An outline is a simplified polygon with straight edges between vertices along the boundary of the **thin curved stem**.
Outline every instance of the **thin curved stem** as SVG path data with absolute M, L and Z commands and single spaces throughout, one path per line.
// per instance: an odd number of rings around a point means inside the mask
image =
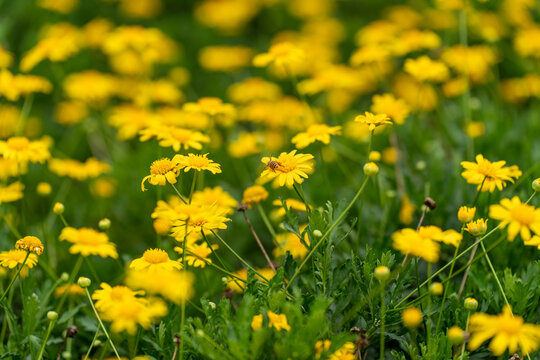
M 93 311 L 104 333 L 108 340 L 116 356 L 119 360 L 121 359 L 114 344 L 111 339 L 108 332 L 105 327 L 93 303 L 93 301 L 88 290 L 88 288 L 85 288 L 85 291 Z
M 0 304 L 5 297 L 8 293 L 13 284 L 18 277 L 28 258 L 31 252 L 27 251 L 26 255 L 23 261 L 17 270 L 16 274 L 14 276 L 10 282 L 8 286 L 0 298 Z

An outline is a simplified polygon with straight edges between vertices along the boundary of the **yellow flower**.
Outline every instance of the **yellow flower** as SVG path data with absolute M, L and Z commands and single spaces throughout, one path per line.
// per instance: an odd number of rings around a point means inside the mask
M 532 324 L 525 323 L 522 317 L 512 314 L 511 306 L 505 305 L 501 315 L 490 315 L 483 313 L 474 314 L 470 317 L 469 324 L 469 331 L 471 335 L 469 342 L 469 350 L 476 350 L 483 343 L 487 340 L 493 338 L 490 343 L 489 350 L 496 356 L 502 355 L 507 349 L 511 354 L 516 352 L 519 346 L 524 356 L 538 349 L 540 342 L 540 326 Z
M 137 325 L 139 325 L 145 329 L 149 329 L 152 323 L 156 323 L 160 317 L 165 316 L 168 311 L 166 304 L 162 301 L 158 299 L 143 299 L 135 298 L 117 304 L 108 310 L 107 318 L 112 322 L 111 327 L 111 331 L 117 333 L 124 331 L 128 332 L 131 335 L 135 335 L 137 331 Z
M 178 166 L 179 158 L 177 154 L 171 161 L 169 158 L 163 158 L 155 161 L 151 164 L 150 169 L 150 175 L 144 177 L 141 183 L 141 187 L 142 191 L 146 191 L 146 188 L 144 187 L 144 183 L 147 179 L 150 184 L 164 186 L 168 181 L 170 184 L 174 184 L 178 181 L 175 179 L 179 176 L 179 171 Z
M 67 14 L 73 11 L 73 10 L 78 4 L 78 0 L 39 0 L 37 3 L 38 6 L 49 10 L 64 14 Z
M 478 219 L 478 220 L 467 223 L 465 230 L 469 232 L 472 235 L 476 237 L 481 236 L 485 234 L 487 230 L 487 220 L 482 219 Z
M 279 257 L 285 255 L 286 252 L 289 252 L 293 258 L 297 259 L 301 259 L 305 257 L 309 250 L 299 238 L 296 234 L 292 233 L 287 233 L 283 234 L 279 234 L 276 236 L 276 240 L 281 246 L 281 248 L 279 247 L 274 248 L 273 253 L 275 257 Z M 306 232 L 304 239 L 307 245 L 310 245 L 309 239 Z
M 466 131 L 469 137 L 474 138 L 482 136 L 485 132 L 485 124 L 482 122 L 478 121 L 474 121 L 469 123 L 466 127 Z
M 302 201 L 297 200 L 291 198 L 283 200 L 274 200 L 271 204 L 280 208 L 273 211 L 271 216 L 274 218 L 278 218 L 283 216 L 287 213 L 285 208 L 297 211 L 306 211 L 306 204 Z
M 524 245 L 529 246 L 536 246 L 540 251 L 540 236 L 536 235 L 534 235 L 528 240 L 524 240 Z
M 242 46 L 208 46 L 201 49 L 198 56 L 199 63 L 204 69 L 212 71 L 233 72 L 250 65 L 251 60 L 253 56 L 253 52 L 250 48 Z
M 373 131 L 376 127 L 381 125 L 392 124 L 392 122 L 389 117 L 385 114 L 379 114 L 375 115 L 369 112 L 365 112 L 365 114 L 356 116 L 354 120 L 363 124 L 365 124 L 369 126 L 369 131 Z
M 325 124 L 314 124 L 309 127 L 306 131 L 298 134 L 292 138 L 292 142 L 298 150 L 306 147 L 312 143 L 316 141 L 320 141 L 324 144 L 329 144 L 331 135 L 337 135 L 341 133 L 341 126 L 335 126 L 331 127 Z
M 234 291 L 238 293 L 243 293 L 245 284 L 245 281 L 247 281 L 247 270 L 243 268 L 233 273 L 236 277 L 230 277 L 232 276 L 227 277 L 228 282 L 227 283 L 227 288 Z M 269 280 L 275 275 L 275 271 L 270 268 L 265 268 L 256 270 L 266 279 Z M 260 275 L 255 275 L 257 280 L 264 281 L 258 276 Z M 238 278 L 243 280 L 243 281 L 236 279 Z
M 427 237 L 420 236 L 419 232 L 416 232 L 414 229 L 406 228 L 393 233 L 392 237 L 393 241 L 393 247 L 405 255 L 411 255 L 420 257 L 429 262 L 436 262 L 439 258 L 439 244 L 431 239 Z
M 107 234 L 99 232 L 90 228 L 84 228 L 77 229 L 70 227 L 66 227 L 60 232 L 59 239 L 62 241 L 67 241 L 73 244 L 68 251 L 72 254 L 76 254 L 79 253 L 84 256 L 94 255 L 98 255 L 103 258 L 108 257 L 117 258 L 118 254 L 116 250 L 115 244 L 110 242 Z
M 153 273 L 142 271 L 137 271 L 133 270 L 129 271 L 126 280 L 127 285 L 135 289 L 143 289 L 147 294 L 160 295 L 169 300 L 177 304 L 183 303 L 192 298 L 194 294 L 193 286 L 195 279 L 192 273 L 175 269 L 164 269 L 157 273 Z
M 413 218 L 413 215 L 416 209 L 415 205 L 411 203 L 410 199 L 407 195 L 403 195 L 402 202 L 399 214 L 399 221 L 403 224 L 408 225 L 412 222 Z
M 427 56 L 423 56 L 417 59 L 410 59 L 410 58 L 405 61 L 404 70 L 411 75 L 418 81 L 423 82 L 427 81 L 430 82 L 441 82 L 445 80 L 449 77 L 449 72 L 448 68 L 444 63 L 437 61 L 432 60 Z
M 504 161 L 499 161 L 492 163 L 480 154 L 476 155 L 476 163 L 465 161 L 461 162 L 461 164 L 465 170 L 461 175 L 466 179 L 469 184 L 478 184 L 478 190 L 493 192 L 496 186 L 501 191 L 506 185 L 506 181 L 514 182 L 513 178 L 517 179 L 522 173 L 517 166 L 503 167 L 507 163 Z
M 473 220 L 475 215 L 476 209 L 475 207 L 469 208 L 465 206 L 461 206 L 463 207 L 460 207 L 457 214 L 458 218 L 461 223 L 465 224 Z
M 185 173 L 192 169 L 199 171 L 204 170 L 209 170 L 212 174 L 221 173 L 220 164 L 213 162 L 213 160 L 207 158 L 208 154 L 200 155 L 189 153 L 188 156 L 181 155 L 177 155 L 179 169 L 183 169 Z
M 253 65 L 257 67 L 265 67 L 272 63 L 275 67 L 285 68 L 288 72 L 291 66 L 293 66 L 306 60 L 306 56 L 303 50 L 289 42 L 281 42 L 271 46 L 268 53 L 257 54 L 253 59 Z
M 374 95 L 372 99 L 373 105 L 372 103 L 371 110 L 376 114 L 385 114 L 393 120 L 397 124 L 403 124 L 406 117 L 410 114 L 410 109 L 406 102 L 402 99 L 397 98 L 393 95 L 388 93 L 386 94 L 378 95 Z
M 251 77 L 240 82 L 232 83 L 227 90 L 228 97 L 235 103 L 239 104 L 243 104 L 258 100 L 267 100 L 271 101 L 276 100 L 282 96 L 281 88 L 275 84 L 258 77 Z
M 1 186 L 0 187 L 0 204 L 9 202 L 13 202 L 20 199 L 24 196 L 23 194 L 24 186 L 23 184 L 19 182 L 15 182 L 5 187 Z
M 7 268 L 12 269 L 22 264 L 28 253 L 26 250 L 18 249 L 14 250 L 4 251 L 0 253 L 0 265 Z M 30 253 L 25 263 L 25 267 L 32 268 L 37 264 L 38 260 L 37 254 Z
M 68 295 L 85 295 L 85 292 L 83 288 L 82 288 L 77 284 L 65 284 L 60 286 L 55 289 L 55 296 L 57 297 L 61 297 L 64 293 L 68 292 Z
M 187 241 L 186 246 L 186 253 L 185 257 L 186 261 L 189 266 L 204 268 L 208 264 L 212 263 L 212 259 L 209 257 L 212 253 L 212 250 L 218 250 L 218 245 L 214 244 L 211 249 L 205 242 L 200 244 L 193 242 Z M 173 248 L 175 251 L 182 255 L 183 253 L 183 247 L 179 246 Z
M 257 314 L 259 315 L 255 315 L 252 320 L 251 325 L 252 330 L 255 331 L 259 330 L 262 326 L 263 322 L 263 318 L 262 314 Z
M 70 74 L 63 80 L 63 87 L 66 94 L 70 99 L 80 101 L 86 104 L 97 106 L 103 105 L 109 98 L 113 96 L 118 89 L 118 82 L 116 78 L 107 74 L 100 73 L 94 70 L 88 70 L 83 72 Z
M 405 326 L 406 326 L 413 329 L 419 326 L 422 321 L 423 316 L 421 311 L 417 308 L 413 307 L 408 307 L 410 308 L 405 309 L 402 314 L 402 320 Z
M 103 313 L 105 313 L 112 307 L 127 300 L 134 299 L 138 295 L 144 294 L 142 291 L 134 291 L 129 288 L 125 286 L 116 286 L 112 287 L 106 283 L 101 283 L 100 285 L 101 289 L 95 290 L 91 298 L 95 300 L 95 305 L 96 309 Z
M 44 249 L 43 245 L 41 241 L 41 240 L 34 236 L 26 236 L 16 241 L 15 247 L 17 249 L 24 250 L 30 252 L 38 254 L 36 255 L 40 255 L 43 253 Z
M 243 193 L 242 204 L 245 204 L 249 206 L 256 204 L 267 199 L 269 195 L 265 188 L 259 185 L 255 185 L 249 187 L 245 189 Z
M 201 206 L 193 203 L 185 207 L 186 212 L 183 214 L 179 214 L 181 219 L 174 222 L 173 221 L 172 234 L 179 243 L 184 241 L 185 236 L 189 234 L 198 237 L 203 232 L 206 234 L 211 233 L 212 230 L 225 229 L 227 228 L 226 222 L 231 221 L 231 219 L 224 217 L 224 212 L 218 208 L 215 204 L 212 206 Z
M 174 127 L 170 127 L 165 129 L 165 131 L 161 131 L 157 138 L 160 139 L 159 145 L 163 147 L 172 147 L 174 151 L 178 151 L 181 149 L 187 150 L 191 148 L 198 150 L 202 150 L 202 144 L 210 142 L 210 138 L 206 135 L 200 132 L 182 128 Z M 141 133 L 144 133 L 144 129 Z
M 50 153 L 48 149 L 49 145 L 49 141 L 45 140 L 30 141 L 27 137 L 11 137 L 5 141 L 0 141 L 0 154 L 5 158 L 10 159 L 14 159 L 20 163 L 33 162 L 33 163 L 37 162 L 41 163 L 50 158 Z
M 261 161 L 266 165 L 267 165 L 264 171 L 260 175 L 262 179 L 277 179 L 279 186 L 287 186 L 288 188 L 292 188 L 294 183 L 300 184 L 305 180 L 302 178 L 307 178 L 309 173 L 313 171 L 312 159 L 315 158 L 310 154 L 296 154 L 296 150 L 294 150 L 289 153 L 283 152 L 276 159 L 267 157 L 263 157 Z
M 231 195 L 219 186 L 213 188 L 207 187 L 202 190 L 194 192 L 192 196 L 192 203 L 201 205 L 202 206 L 210 206 L 214 205 L 221 211 L 222 210 L 224 214 L 233 214 L 238 203 Z
M 291 328 L 287 322 L 287 318 L 285 314 L 277 314 L 271 311 L 268 311 L 267 314 L 269 321 L 269 327 L 273 327 L 278 331 L 282 330 L 283 329 L 289 332 Z
M 165 270 L 180 269 L 182 265 L 177 261 L 171 260 L 168 255 L 166 251 L 159 249 L 149 249 L 144 252 L 142 257 L 132 260 L 129 266 L 129 268 L 139 271 L 143 271 L 150 272 L 155 274 L 161 271 Z
M 518 196 L 516 196 L 511 199 L 505 198 L 500 201 L 500 204 L 491 205 L 489 209 L 489 216 L 494 219 L 502 221 L 498 227 L 503 228 L 508 225 L 508 240 L 512 242 L 519 233 L 523 241 L 528 241 L 531 237 L 531 230 L 538 235 L 540 235 L 540 209 L 536 209 L 532 206 L 521 202 Z
M 66 176 L 81 181 L 83 181 L 89 178 L 94 178 L 111 171 L 111 167 L 108 163 L 102 162 L 92 157 L 83 162 L 71 159 L 56 159 L 54 158 L 49 160 L 49 168 L 51 171 L 59 176 Z
M 451 246 L 458 247 L 462 239 L 462 235 L 454 230 L 448 230 L 444 231 L 438 227 L 434 226 L 420 226 L 418 233 L 422 237 L 435 241 L 444 243 Z

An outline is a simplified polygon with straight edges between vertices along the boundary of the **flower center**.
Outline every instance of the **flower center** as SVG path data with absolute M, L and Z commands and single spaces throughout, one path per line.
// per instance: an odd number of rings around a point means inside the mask
M 169 257 L 167 253 L 163 250 L 159 249 L 149 249 L 144 252 L 143 256 L 144 260 L 152 264 L 156 264 L 163 263 L 169 261 Z
M 13 149 L 16 150 L 22 150 L 27 148 L 30 142 L 26 137 L 12 137 L 7 140 L 7 142 L 8 146 Z
M 120 301 L 125 299 L 131 296 L 131 290 L 124 286 L 116 286 L 111 289 L 110 296 L 111 299 Z
M 164 159 L 157 160 L 152 163 L 150 169 L 150 173 L 153 175 L 165 175 L 165 174 L 173 169 L 173 163 L 167 158 L 162 158 Z
M 208 158 L 202 156 L 196 155 L 197 156 L 190 157 L 189 160 L 189 166 L 197 169 L 202 168 L 203 168 L 209 165 L 209 161 Z
M 283 160 L 279 159 L 279 163 L 282 164 L 276 170 L 283 173 L 287 173 L 292 171 L 296 169 L 297 165 L 297 161 L 294 157 L 290 157 Z
M 520 204 L 510 209 L 511 218 L 523 225 L 529 225 L 535 222 L 535 218 L 534 207 L 526 204 Z
M 200 219 L 193 219 L 189 221 L 189 225 L 193 227 L 203 227 L 204 225 L 208 223 L 208 221 L 207 220 L 203 218 L 198 218 Z

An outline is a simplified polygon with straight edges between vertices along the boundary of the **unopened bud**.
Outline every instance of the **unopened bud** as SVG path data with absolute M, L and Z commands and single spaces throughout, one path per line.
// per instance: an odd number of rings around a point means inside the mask
M 478 302 L 476 299 L 469 297 L 464 300 L 464 305 L 465 309 L 471 312 L 476 310 L 478 307 Z
M 54 321 L 58 319 L 58 313 L 54 311 L 50 311 L 47 313 L 47 317 L 50 321 Z
M 64 282 L 68 280 L 69 278 L 69 274 L 65 272 L 63 272 L 60 276 L 60 280 Z
M 64 213 L 64 205 L 62 203 L 56 202 L 53 207 L 53 211 L 56 215 L 60 215 Z
M 433 283 L 432 283 L 429 289 L 431 295 L 438 296 L 442 295 L 443 291 L 443 285 L 439 282 L 435 282 Z
M 107 218 L 104 218 L 99 221 L 98 226 L 100 230 L 104 231 L 109 229 L 111 225 L 111 221 Z
M 363 168 L 364 174 L 367 176 L 376 176 L 379 171 L 379 169 L 377 165 L 373 162 L 368 162 L 370 163 L 366 163 Z
M 86 288 L 90 286 L 91 284 L 91 280 L 89 278 L 83 277 L 79 277 L 77 284 L 82 288 Z
M 424 201 L 424 205 L 431 210 L 434 210 L 437 206 L 436 202 L 431 198 L 430 197 L 426 197 Z
M 532 187 L 535 192 L 540 192 L 540 178 L 535 179 L 532 183 Z
M 383 282 L 387 280 L 389 280 L 388 279 L 390 275 L 390 270 L 388 267 L 384 266 L 379 266 L 375 268 L 374 273 L 374 277 L 378 280 Z
M 314 229 L 313 234 L 316 237 L 320 237 L 318 238 L 322 237 L 323 234 L 322 233 L 320 230 L 315 230 Z
M 449 340 L 453 345 L 457 345 L 461 344 L 464 340 L 464 332 L 460 327 L 456 326 L 452 326 L 449 330 L 448 328 L 447 336 Z
M 40 182 L 37 186 L 36 190 L 37 192 L 40 196 L 48 196 L 52 192 L 52 188 L 50 184 L 45 182 Z

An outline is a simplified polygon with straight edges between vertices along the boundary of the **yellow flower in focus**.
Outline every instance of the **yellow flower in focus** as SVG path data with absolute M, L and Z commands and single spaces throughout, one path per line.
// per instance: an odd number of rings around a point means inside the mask
M 202 150 L 203 145 L 201 144 L 210 142 L 210 137 L 198 131 L 194 131 L 189 129 L 174 127 L 157 127 L 144 129 L 140 131 L 141 141 L 144 141 L 151 137 L 156 136 L 159 141 L 159 145 L 163 147 L 172 147 L 175 152 L 179 151 L 182 149 L 187 150 L 191 148 L 198 150 Z
M 484 135 L 485 131 L 485 124 L 482 122 L 478 121 L 474 121 L 469 123 L 466 127 L 466 131 L 469 137 L 474 138 L 480 137 L 480 136 Z
M 528 241 L 531 237 L 531 230 L 538 235 L 540 235 L 540 209 L 535 209 L 535 207 L 521 202 L 520 198 L 516 196 L 511 199 L 505 198 L 500 201 L 500 204 L 491 205 L 489 209 L 489 217 L 501 221 L 499 228 L 505 228 L 508 224 L 508 240 L 512 242 L 519 233 L 523 241 Z
M 449 72 L 448 68 L 444 63 L 430 59 L 428 56 L 423 56 L 416 59 L 410 59 L 410 58 L 405 61 L 404 70 L 411 75 L 418 81 L 423 82 L 441 82 L 445 80 L 449 77 Z
M 245 189 L 243 193 L 243 197 L 241 203 L 250 206 L 258 203 L 267 199 L 269 195 L 265 188 L 259 185 L 255 185 L 249 187 Z
M 331 135 L 339 135 L 341 132 L 341 126 L 335 126 L 331 127 L 325 124 L 316 124 L 309 126 L 307 130 L 298 134 L 292 138 L 292 142 L 296 147 L 298 149 L 302 149 L 306 147 L 312 143 L 316 141 L 320 141 L 324 144 L 329 144 Z
M 132 260 L 128 267 L 137 271 L 141 271 L 150 272 L 156 274 L 162 271 L 166 271 L 176 269 L 181 269 L 181 264 L 177 261 L 171 260 L 168 255 L 166 251 L 159 249 L 149 249 L 144 252 L 142 257 Z
M 465 206 L 463 206 L 459 208 L 457 216 L 459 220 L 461 223 L 465 224 L 473 220 L 476 212 L 476 208 L 475 207 L 469 208 Z
M 387 94 L 378 95 L 374 95 L 372 99 L 371 111 L 378 115 L 385 114 L 397 124 L 399 125 L 404 123 L 405 119 L 410 114 L 410 109 L 406 102 L 402 99 L 397 98 L 392 94 L 387 93 Z
M 522 173 L 517 166 L 503 167 L 507 163 L 504 161 L 498 161 L 493 163 L 486 159 L 479 153 L 476 157 L 476 163 L 465 161 L 461 162 L 461 164 L 465 170 L 461 175 L 466 179 L 469 184 L 478 184 L 478 190 L 483 192 L 486 191 L 493 192 L 496 187 L 501 191 L 506 185 L 506 181 L 514 182 L 513 178 L 518 179 L 522 174 Z
M 355 121 L 369 126 L 369 130 L 372 131 L 378 126 L 389 124 L 393 124 L 389 117 L 385 114 L 378 114 L 376 115 L 366 111 L 364 115 L 359 115 L 355 117 Z
M 31 162 L 33 163 L 37 162 L 42 163 L 51 157 L 50 153 L 48 149 L 51 143 L 45 139 L 32 141 L 25 137 L 11 137 L 4 141 L 0 141 L 0 155 L 8 159 L 13 159 L 21 163 Z
M 68 251 L 72 254 L 76 254 L 80 253 L 82 256 L 97 255 L 103 258 L 110 257 L 116 259 L 118 255 L 115 244 L 110 242 L 107 234 L 95 230 L 90 228 L 84 228 L 76 229 L 72 227 L 66 227 L 60 232 L 59 239 L 62 241 L 67 241 L 73 244 Z
M 407 228 L 392 233 L 393 247 L 405 255 L 418 256 L 429 262 L 437 262 L 439 258 L 439 244 L 435 241 L 427 237 L 420 236 L 420 234 L 413 229 Z
M 466 226 L 465 230 L 469 232 L 472 236 L 478 237 L 484 235 L 487 231 L 487 220 L 483 219 L 478 219 L 478 220 L 467 223 Z
M 184 303 L 193 297 L 194 293 L 193 287 L 195 278 L 192 273 L 184 271 L 179 271 L 175 269 L 165 269 L 157 273 L 152 273 L 144 271 L 138 271 L 132 270 L 127 273 L 126 284 L 132 288 L 137 289 L 142 289 L 147 293 L 153 295 L 160 295 L 176 304 L 180 304 Z
M 1 186 L 0 187 L 0 204 L 9 202 L 13 202 L 22 198 L 23 198 L 24 194 L 23 195 L 24 186 L 23 184 L 19 182 L 15 182 L 5 187 Z
M 291 328 L 287 322 L 287 318 L 285 314 L 277 314 L 271 311 L 268 311 L 267 314 L 269 322 L 269 327 L 273 327 L 278 331 L 285 330 L 289 332 Z
M 151 164 L 150 169 L 150 175 L 144 177 L 141 183 L 141 190 L 146 192 L 146 188 L 144 187 L 144 183 L 147 179 L 150 184 L 163 186 L 167 184 L 167 182 L 174 185 L 177 181 L 176 177 L 177 178 L 179 174 L 178 164 L 179 160 L 179 156 L 177 155 L 171 160 L 167 158 L 163 158 L 155 161 Z
M 18 249 L 14 250 L 4 251 L 0 253 L 0 265 L 7 268 L 12 269 L 18 266 L 23 263 L 26 257 L 28 252 L 26 250 Z M 38 256 L 36 254 L 30 253 L 25 263 L 25 267 L 29 268 L 33 268 L 37 264 L 38 260 Z
M 255 315 L 252 320 L 251 325 L 252 330 L 255 331 L 259 330 L 262 326 L 263 322 L 263 318 L 262 314 L 257 314 L 259 315 Z
M 268 52 L 256 55 L 253 59 L 253 65 L 257 67 L 265 67 L 271 64 L 279 68 L 283 68 L 287 71 L 290 71 L 290 67 L 307 60 L 304 51 L 295 45 L 289 42 L 281 42 L 271 46 Z
M 24 250 L 28 252 L 35 253 L 38 255 L 42 254 L 44 250 L 44 247 L 40 239 L 34 236 L 26 236 L 16 241 L 15 248 L 20 250 Z
M 540 345 L 540 326 L 532 324 L 525 323 L 522 317 L 512 314 L 511 306 L 505 305 L 500 315 L 490 315 L 483 313 L 478 313 L 474 314 L 470 317 L 468 330 L 471 335 L 468 346 L 471 351 L 475 350 L 488 339 L 492 339 L 489 346 L 489 350 L 496 356 L 501 356 L 507 349 L 510 354 L 517 352 L 519 346 L 522 353 L 526 355 L 538 349 Z
M 261 160 L 266 166 L 265 170 L 260 174 L 261 179 L 267 180 L 277 179 L 279 186 L 287 186 L 288 188 L 292 188 L 294 183 L 302 184 L 304 180 L 303 178 L 308 178 L 308 173 L 313 172 L 313 165 L 311 160 L 314 158 L 312 154 L 296 154 L 296 150 L 294 150 L 289 153 L 283 152 L 276 158 L 263 157 Z
M 197 171 L 206 170 L 211 172 L 212 174 L 221 173 L 220 164 L 216 163 L 212 160 L 206 157 L 209 154 L 200 155 L 189 153 L 188 156 L 180 155 L 174 156 L 177 158 L 179 169 L 187 172 L 192 169 Z

